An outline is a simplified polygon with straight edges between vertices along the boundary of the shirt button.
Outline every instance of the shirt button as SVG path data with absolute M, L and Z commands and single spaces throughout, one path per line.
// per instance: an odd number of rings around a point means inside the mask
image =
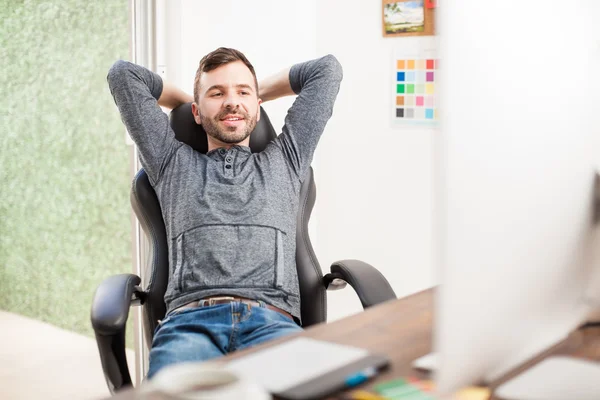
M 227 157 L 226 160 L 226 162 L 231 162 L 232 160 L 232 158 L 231 157 Z
M 230 169 L 233 167 L 229 164 L 228 164 L 226 165 L 225 166 L 226 169 Z
M 226 152 L 227 151 L 223 148 L 220 148 L 219 151 L 220 154 L 225 154 Z

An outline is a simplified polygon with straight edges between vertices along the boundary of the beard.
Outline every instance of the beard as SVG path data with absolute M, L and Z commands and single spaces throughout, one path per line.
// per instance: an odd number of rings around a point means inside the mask
M 239 109 L 233 110 L 229 110 L 225 109 L 214 117 L 210 118 L 204 116 L 199 112 L 202 123 L 201 124 L 207 134 L 223 143 L 230 144 L 236 144 L 241 142 L 248 138 L 251 133 L 254 129 L 257 123 L 257 116 L 252 117 L 247 113 Z M 219 125 L 220 121 L 228 115 L 234 115 L 246 121 L 243 127 L 232 126 L 230 127 L 224 127 Z

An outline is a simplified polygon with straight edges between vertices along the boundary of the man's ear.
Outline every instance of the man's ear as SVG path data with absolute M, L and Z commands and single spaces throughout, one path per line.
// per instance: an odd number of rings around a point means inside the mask
M 199 113 L 199 109 L 195 102 L 192 102 L 191 106 L 194 119 L 198 125 L 201 125 L 201 118 Z
M 261 114 L 261 110 L 260 108 L 262 103 L 262 99 L 259 98 L 258 101 L 258 107 L 256 120 L 257 122 L 260 121 Z

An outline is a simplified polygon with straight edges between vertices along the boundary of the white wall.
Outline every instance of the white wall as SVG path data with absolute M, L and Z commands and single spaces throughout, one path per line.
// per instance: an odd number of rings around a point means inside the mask
M 203 55 L 219 46 L 230 46 L 242 50 L 254 64 L 259 79 L 294 63 L 331 53 L 339 59 L 344 69 L 344 78 L 333 116 L 318 147 L 313 164 L 317 186 L 317 201 L 311 222 L 311 238 L 323 271 L 328 273 L 330 264 L 337 260 L 351 258 L 361 259 L 375 266 L 387 277 L 399 297 L 433 285 L 432 265 L 432 129 L 392 128 L 390 114 L 392 107 L 392 59 L 394 49 L 404 43 L 423 42 L 423 38 L 383 38 L 381 31 L 381 2 L 350 0 L 312 0 L 299 2 L 291 0 L 241 0 L 215 1 L 169 0 L 167 10 L 167 79 L 190 92 L 198 62 Z M 360 311 L 362 307 L 353 291 L 349 289 L 329 294 L 329 321 Z M 264 105 L 276 129 L 282 126 L 285 113 L 294 99 L 288 98 Z
M 304 0 L 300 2 L 289 0 L 167 0 L 166 5 L 166 49 L 167 79 L 190 93 L 193 93 L 193 82 L 200 59 L 207 53 L 219 47 L 231 47 L 241 50 L 253 64 L 259 80 L 277 72 L 290 65 L 315 57 L 316 41 L 315 0 Z M 293 96 L 269 103 L 265 103 L 265 107 L 276 130 L 282 126 L 286 112 L 293 102 Z
M 392 107 L 393 56 L 396 48 L 405 44 L 418 45 L 431 41 L 431 38 L 386 38 L 382 37 L 381 2 L 353 0 L 320 0 L 317 5 L 317 54 L 333 52 L 344 67 L 344 77 L 334 113 L 316 153 L 318 170 L 315 171 L 318 191 L 316 211 L 319 240 L 315 247 L 323 269 L 328 269 L 330 263 L 338 259 L 351 258 L 361 259 L 378 268 L 389 280 L 397 295 L 401 297 L 433 285 L 432 262 L 432 137 L 434 131 L 430 128 L 400 128 L 392 126 L 390 114 Z M 362 310 L 360 304 L 351 290 L 330 293 L 330 320 Z

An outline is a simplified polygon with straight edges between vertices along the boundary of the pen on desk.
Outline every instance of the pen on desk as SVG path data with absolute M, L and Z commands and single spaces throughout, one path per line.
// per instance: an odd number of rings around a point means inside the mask
M 350 388 L 361 384 L 366 381 L 377 373 L 376 367 L 369 367 L 357 373 L 348 376 L 345 380 L 345 385 Z

